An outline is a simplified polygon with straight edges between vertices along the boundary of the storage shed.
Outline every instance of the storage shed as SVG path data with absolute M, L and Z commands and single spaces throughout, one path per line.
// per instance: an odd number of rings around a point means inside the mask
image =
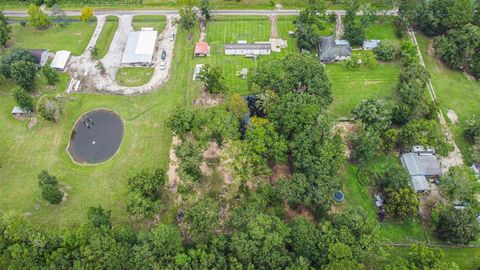
M 195 57 L 208 56 L 210 52 L 210 50 L 209 46 L 207 42 L 197 42 L 195 45 L 195 49 L 194 53 Z
M 363 49 L 366 50 L 372 50 L 377 47 L 380 43 L 382 41 L 378 40 L 364 40 L 362 46 Z
M 127 41 L 125 49 L 123 55 L 122 60 L 122 64 L 134 64 L 147 65 L 153 63 L 153 57 L 156 44 L 157 35 L 157 31 L 146 30 L 140 31 L 130 32 Z
M 12 110 L 12 116 L 17 119 L 21 119 L 25 117 L 30 115 L 31 113 L 31 111 L 28 111 L 21 108 L 19 106 L 15 106 Z
M 71 52 L 69 51 L 63 50 L 59 50 L 61 51 L 57 51 L 54 57 L 50 66 L 55 69 L 61 71 L 65 71 L 66 68 L 69 60 L 70 58 Z

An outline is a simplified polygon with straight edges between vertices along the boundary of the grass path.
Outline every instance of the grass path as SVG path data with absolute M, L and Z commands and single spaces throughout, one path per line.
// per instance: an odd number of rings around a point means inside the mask
M 107 53 L 110 47 L 110 45 L 114 37 L 116 31 L 118 27 L 118 17 L 114 16 L 108 16 L 104 24 L 100 34 L 95 45 L 97 49 L 97 55 L 98 59 L 102 59 Z

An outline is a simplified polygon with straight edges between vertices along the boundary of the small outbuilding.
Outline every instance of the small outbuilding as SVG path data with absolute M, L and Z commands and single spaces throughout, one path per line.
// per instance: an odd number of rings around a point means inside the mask
M 263 55 L 270 55 L 271 53 L 271 45 L 269 42 L 261 43 L 243 43 L 229 44 L 224 45 L 225 55 L 242 55 L 247 57 L 251 57 Z
M 363 50 L 372 50 L 377 47 L 379 46 L 377 45 L 379 45 L 381 41 L 379 40 L 364 40 L 362 46 Z
M 17 119 L 22 119 L 30 115 L 33 112 L 25 110 L 18 106 L 15 106 L 12 110 L 12 116 Z
M 352 53 L 352 48 L 347 40 L 337 40 L 332 36 L 322 36 L 320 42 L 318 52 L 319 50 L 319 57 L 321 62 L 326 63 L 330 63 L 338 61 L 345 60 L 351 57 Z
M 210 48 L 207 42 L 197 42 L 195 45 L 195 49 L 194 56 L 197 57 L 204 57 L 209 56 L 210 52 Z
M 35 60 L 35 64 L 39 67 L 43 67 L 47 62 L 50 54 L 48 50 L 38 49 L 30 49 L 29 51 L 33 56 Z
M 57 51 L 54 57 L 50 66 L 55 69 L 61 71 L 65 71 L 72 52 L 64 50 L 59 50 L 61 51 Z

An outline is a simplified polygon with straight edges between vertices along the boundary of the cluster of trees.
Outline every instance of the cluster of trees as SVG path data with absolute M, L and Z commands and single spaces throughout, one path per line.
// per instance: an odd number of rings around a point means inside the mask
M 3 12 L 4 11 L 0 11 L 0 45 L 4 47 L 7 47 L 7 44 L 11 37 L 11 32 L 12 30 L 10 26 L 7 22 L 7 19 Z
M 227 90 L 222 72 L 222 68 L 219 66 L 215 66 L 213 67 L 206 63 L 201 70 L 198 75 L 198 79 L 204 83 L 204 87 L 206 91 L 212 94 L 218 94 L 225 93 Z
M 316 50 L 320 41 L 322 31 L 326 28 L 326 18 L 325 13 L 326 9 L 323 0 L 310 0 L 307 7 L 300 12 L 299 16 L 295 19 L 294 23 L 296 27 L 297 46 L 302 50 Z
M 479 16 L 480 2 L 467 0 L 442 0 L 422 1 L 402 0 L 399 4 L 399 13 L 398 24 L 404 27 L 409 26 L 417 26 L 426 34 L 430 36 L 435 36 L 434 43 L 435 51 L 446 64 L 452 68 L 464 70 L 476 77 L 480 77 L 480 21 Z
M 366 38 L 365 34 L 368 30 L 370 26 L 374 23 L 377 17 L 376 12 L 370 5 L 358 0 L 353 0 L 355 1 L 351 1 L 347 7 L 346 14 L 343 19 L 344 23 L 344 33 L 343 38 L 349 41 L 352 46 L 357 46 L 361 45 Z M 357 15 L 360 11 L 362 14 L 361 16 Z
M 53 204 L 59 204 L 62 200 L 63 196 L 63 192 L 58 188 L 58 181 L 56 177 L 52 175 L 49 174 L 48 171 L 43 170 L 38 176 L 39 181 L 38 183 L 41 190 L 42 197 L 50 203 Z
M 152 172 L 144 170 L 129 178 L 128 179 L 128 192 L 126 197 L 127 211 L 133 218 L 139 220 L 153 217 L 155 213 L 159 213 L 162 207 L 160 199 L 161 195 L 160 193 L 163 188 L 165 181 L 165 171 L 161 169 L 157 169 Z

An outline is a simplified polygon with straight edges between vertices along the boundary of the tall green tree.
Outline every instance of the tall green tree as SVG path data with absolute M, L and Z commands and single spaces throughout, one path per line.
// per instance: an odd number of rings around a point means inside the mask
M 18 106 L 22 109 L 26 111 L 32 111 L 34 110 L 33 99 L 29 96 L 27 92 L 21 88 L 18 87 L 13 89 L 12 94 Z
M 454 244 L 466 244 L 478 238 L 480 231 L 480 225 L 476 219 L 476 213 L 472 208 L 456 209 L 451 206 L 438 206 L 434 211 L 433 216 L 433 220 L 435 228 L 435 231 L 439 238 Z
M 468 167 L 464 166 L 456 166 L 450 168 L 448 172 L 441 177 L 440 182 L 440 189 L 443 195 L 451 201 L 455 203 L 460 203 L 464 201 L 474 203 L 476 202 L 476 195 L 480 190 L 480 184 L 472 170 Z
M 202 16 L 204 16 L 206 20 L 210 20 L 211 18 L 210 10 L 211 12 L 210 0 L 200 0 L 199 4 L 199 8 L 201 12 Z
M 7 44 L 11 37 L 11 27 L 8 25 L 7 20 L 3 12 L 4 11 L 0 11 L 0 45 L 7 47 Z
M 415 219 L 417 215 L 418 211 L 419 201 L 418 195 L 409 187 L 405 187 L 398 190 L 395 190 L 388 188 L 384 190 L 386 199 L 385 208 L 387 214 L 398 221 L 402 222 L 411 219 Z
M 217 201 L 207 197 L 208 198 L 203 198 L 198 201 L 191 202 L 185 212 L 185 220 L 188 225 L 188 230 L 194 240 L 200 243 L 208 243 L 208 241 L 212 239 L 216 232 L 220 227 L 220 206 Z
M 50 26 L 51 22 L 47 15 L 37 6 L 33 4 L 31 4 L 28 8 L 28 13 L 29 17 L 28 20 L 31 25 L 37 28 L 38 28 L 42 29 L 47 27 Z
M 392 111 L 393 107 L 391 103 L 384 99 L 366 99 L 368 100 L 363 100 L 356 106 L 352 110 L 352 114 L 356 119 L 364 124 L 368 127 L 376 130 L 383 131 L 389 128 L 391 124 L 392 118 Z
M 10 72 L 12 77 L 18 85 L 27 91 L 33 91 L 35 86 L 35 80 L 37 71 L 37 67 L 32 62 L 24 61 L 17 61 L 19 62 L 14 62 L 11 66 Z
M 191 31 L 195 26 L 198 22 L 198 16 L 197 12 L 195 8 L 196 2 L 196 0 L 178 0 L 177 3 L 179 7 L 179 15 L 180 17 L 175 19 L 174 22 L 175 25 L 179 25 L 180 27 L 188 32 L 188 40 L 190 40 L 192 36 Z
M 316 50 L 320 42 L 322 32 L 325 28 L 326 21 L 325 10 L 326 12 L 324 1 L 322 0 L 310 0 L 306 8 L 300 12 L 299 16 L 295 19 L 294 23 L 296 27 L 295 33 L 298 41 L 297 45 L 299 49 L 312 50 Z
M 18 62 L 24 61 L 34 63 L 35 59 L 33 55 L 29 51 L 22 49 L 12 49 L 9 53 L 0 58 L 0 74 L 6 78 L 12 78 L 11 68 L 13 63 Z
M 204 64 L 206 65 L 203 67 L 199 73 L 198 77 L 200 81 L 204 82 L 204 86 L 206 91 L 212 94 L 219 94 L 227 92 L 227 88 L 224 81 L 224 77 L 222 73 L 222 68 L 219 66 L 215 66 L 213 67 L 208 64 Z

